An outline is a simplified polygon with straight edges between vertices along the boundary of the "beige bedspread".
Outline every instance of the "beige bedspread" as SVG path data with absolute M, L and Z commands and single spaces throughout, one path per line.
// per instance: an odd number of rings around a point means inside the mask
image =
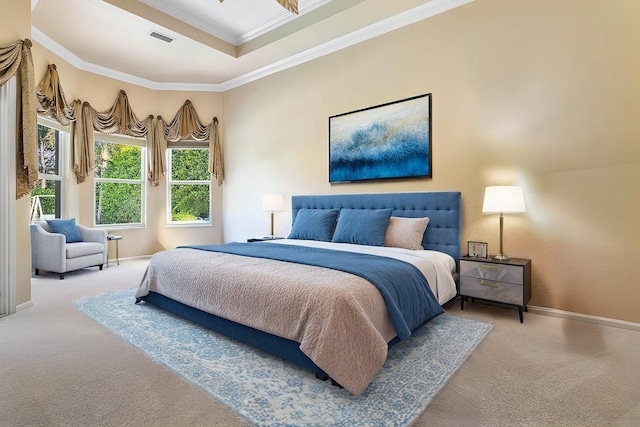
M 135 297 L 142 297 L 152 291 L 212 314 L 276 335 L 299 342 L 300 348 L 312 361 L 346 389 L 355 394 L 361 394 L 387 359 L 387 342 L 396 335 L 380 292 L 366 280 L 354 275 L 319 267 L 191 249 L 182 248 L 154 254 Z

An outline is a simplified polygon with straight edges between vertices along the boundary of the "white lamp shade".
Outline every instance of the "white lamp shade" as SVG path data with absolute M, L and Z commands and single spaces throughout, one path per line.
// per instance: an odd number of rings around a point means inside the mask
M 283 211 L 283 196 L 280 194 L 263 194 L 262 210 L 265 211 L 275 212 L 276 211 Z
M 490 186 L 485 189 L 483 208 L 483 213 L 521 213 L 526 212 L 522 187 L 518 186 Z

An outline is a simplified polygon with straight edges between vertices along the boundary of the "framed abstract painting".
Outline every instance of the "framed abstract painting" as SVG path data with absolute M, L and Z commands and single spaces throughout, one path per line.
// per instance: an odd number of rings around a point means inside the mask
M 392 102 L 329 117 L 329 183 L 399 178 L 432 177 L 431 140 L 431 94 L 424 94 Z

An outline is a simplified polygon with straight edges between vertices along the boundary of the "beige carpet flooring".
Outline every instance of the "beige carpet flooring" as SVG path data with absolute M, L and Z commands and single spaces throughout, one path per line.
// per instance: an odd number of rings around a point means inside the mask
M 119 267 L 113 263 L 102 271 L 87 269 L 68 274 L 62 282 L 57 275 L 33 276 L 32 299 L 34 306 L 0 320 L 0 426 L 243 426 L 246 422 L 205 393 L 112 334 L 79 311 L 73 304 L 77 298 L 138 286 L 148 260 L 121 260 Z M 421 426 L 640 426 L 640 332 L 527 313 L 524 324 L 519 324 L 517 311 L 480 304 L 466 304 L 463 312 L 457 303 L 448 309 L 448 313 L 492 323 L 494 328 L 443 388 L 414 425 Z

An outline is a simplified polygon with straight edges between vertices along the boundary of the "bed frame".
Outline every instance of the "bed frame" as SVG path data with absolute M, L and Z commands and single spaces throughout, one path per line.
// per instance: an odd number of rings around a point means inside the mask
M 292 197 L 292 223 L 301 208 L 317 209 L 334 209 L 339 208 L 370 209 L 393 208 L 392 216 L 411 217 L 430 217 L 423 239 L 422 246 L 426 249 L 444 252 L 453 257 L 458 265 L 461 249 L 461 194 L 457 192 L 426 192 L 422 193 L 358 194 L 348 195 L 309 195 Z M 253 346 L 315 372 L 319 378 L 328 379 L 327 375 L 301 351 L 297 342 L 257 330 L 202 311 L 183 304 L 154 292 L 150 293 L 141 299 L 172 313 L 219 332 L 229 337 Z M 398 340 L 397 338 L 388 343 L 391 347 Z

